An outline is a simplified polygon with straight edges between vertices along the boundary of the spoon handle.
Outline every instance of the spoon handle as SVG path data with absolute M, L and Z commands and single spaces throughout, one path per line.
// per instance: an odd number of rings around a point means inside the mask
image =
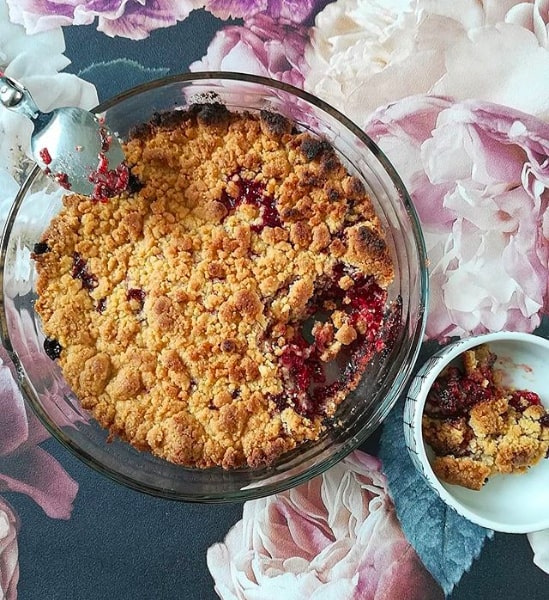
M 21 83 L 0 73 L 0 101 L 3 106 L 15 112 L 22 114 L 34 121 L 40 115 L 40 111 L 36 105 L 30 93 Z

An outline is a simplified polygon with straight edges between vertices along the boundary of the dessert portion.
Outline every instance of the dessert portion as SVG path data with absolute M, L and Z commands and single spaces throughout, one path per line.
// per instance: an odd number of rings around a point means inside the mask
M 67 194 L 61 212 L 51 222 L 33 253 L 38 275 L 36 309 L 42 318 L 46 351 L 58 364 L 80 402 L 110 433 L 171 462 L 197 468 L 263 466 L 302 443 L 319 438 L 342 400 L 354 389 L 372 357 L 385 350 L 400 322 L 400 301 L 387 302 L 387 289 L 395 274 L 382 227 L 361 181 L 348 172 L 327 142 L 297 129 L 277 113 L 233 113 L 217 103 L 158 115 L 133 131 L 124 147 L 129 173 L 127 190 L 99 198 Z
M 534 392 L 509 388 L 502 384 L 502 373 L 494 367 L 497 357 L 486 344 L 462 353 L 463 365 L 448 367 L 435 381 L 427 397 L 423 419 L 423 435 L 426 443 L 430 445 L 436 456 L 432 465 L 435 474 L 444 481 L 479 491 L 490 477 L 499 473 L 522 473 L 548 455 L 549 447 L 549 415 L 544 408 L 538 395 Z

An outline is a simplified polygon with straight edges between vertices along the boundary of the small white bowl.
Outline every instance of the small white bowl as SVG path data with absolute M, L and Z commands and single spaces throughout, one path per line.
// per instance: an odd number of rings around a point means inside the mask
M 537 393 L 546 409 L 549 408 L 549 341 L 536 335 L 513 332 L 498 332 L 459 340 L 445 347 L 431 357 L 421 368 L 413 380 L 408 392 L 404 412 L 404 430 L 406 443 L 414 465 L 438 494 L 442 500 L 472 522 L 493 530 L 510 533 L 526 533 L 549 528 L 549 459 L 543 459 L 524 474 L 497 475 L 489 479 L 479 492 L 441 481 L 434 473 L 431 464 L 434 454 L 430 447 L 424 443 L 422 432 L 422 418 L 427 395 L 433 383 L 444 368 L 465 351 L 485 343 L 498 357 L 495 367 L 505 370 L 504 384 L 519 389 L 526 389 Z

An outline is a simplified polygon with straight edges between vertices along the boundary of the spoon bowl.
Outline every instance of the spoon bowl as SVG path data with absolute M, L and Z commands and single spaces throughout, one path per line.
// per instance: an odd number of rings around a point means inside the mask
M 117 175 L 125 171 L 123 167 L 124 154 L 119 141 L 96 115 L 83 109 L 75 107 L 59 108 L 47 113 L 40 112 L 29 92 L 21 83 L 0 74 L 0 102 L 8 109 L 28 117 L 32 121 L 34 128 L 30 145 L 32 156 L 45 173 L 62 186 L 76 193 L 88 195 L 97 195 L 99 185 L 102 195 L 105 191 L 107 179 L 115 184 L 110 187 L 117 187 Z

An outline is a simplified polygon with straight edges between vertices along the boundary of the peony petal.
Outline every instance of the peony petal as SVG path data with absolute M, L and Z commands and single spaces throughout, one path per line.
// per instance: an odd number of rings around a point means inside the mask
M 215 582 L 215 590 L 219 596 L 225 600 L 236 600 L 237 596 L 232 591 L 233 584 L 230 575 L 230 571 L 226 567 L 230 562 L 231 556 L 226 545 L 218 543 L 213 545 L 208 549 L 206 558 L 208 568 Z
M 43 449 L 36 447 L 27 449 L 24 454 L 19 453 L 8 457 L 3 457 L 1 462 L 0 487 L 9 491 L 24 493 L 33 499 L 44 511 L 50 517 L 60 519 L 69 519 L 73 504 L 79 485 L 71 478 L 57 461 Z
M 60 28 L 44 33 L 38 33 L 30 37 L 26 35 L 24 27 L 9 21 L 6 4 L 2 1 L 0 5 L 0 67 L 6 74 L 19 80 L 27 86 L 38 106 L 45 112 L 57 107 L 70 105 L 91 108 L 98 103 L 95 87 L 73 75 L 58 72 L 71 62 L 64 55 L 65 47 L 63 34 Z M 31 163 L 25 159 L 25 153 L 30 157 L 29 148 L 32 125 L 27 118 L 9 111 L 3 111 L 0 115 L 0 153 L 3 158 L 1 169 L 18 178 L 25 175 L 25 166 Z M 25 20 L 25 3 L 11 3 L 10 14 L 14 21 Z
M 7 0 L 10 10 L 10 16 L 13 22 L 24 26 L 28 34 L 35 34 L 68 25 L 88 25 L 98 18 L 98 30 L 112 36 L 120 35 L 132 39 L 144 39 L 154 29 L 174 25 L 179 21 L 185 19 L 192 10 L 204 4 L 198 0 L 157 0 L 147 3 L 128 0 L 118 0 L 111 2 L 91 2 L 84 0 Z
M 214 15 L 222 20 L 226 20 L 236 18 L 248 18 L 254 16 L 258 13 L 268 9 L 268 5 L 267 0 L 247 0 L 245 3 L 240 0 L 207 0 L 205 4 L 205 8 Z M 278 2 L 273 2 L 273 4 L 278 5 Z
M 402 100 L 376 112 L 367 124 L 367 128 L 401 174 L 421 218 L 430 264 L 431 293 L 426 333 L 428 337 L 443 340 L 450 336 L 462 336 L 506 329 L 531 331 L 538 326 L 547 300 L 549 273 L 549 242 L 544 225 L 548 222 L 549 194 L 548 160 L 549 152 L 549 126 L 536 118 L 510 108 L 479 101 L 452 102 L 448 99 L 420 97 Z M 410 127 L 407 123 L 420 119 L 435 124 L 433 128 Z M 419 158 L 414 167 L 402 168 L 410 159 L 410 154 Z
M 453 96 L 459 98 L 476 98 L 508 106 L 538 116 L 543 119 L 549 119 L 549 97 L 547 87 L 549 80 L 549 54 L 539 43 L 535 35 L 530 31 L 514 24 L 501 23 L 491 27 L 472 30 L 468 38 L 461 39 L 446 50 L 446 66 L 447 72 L 433 88 L 432 93 Z M 529 89 L 529 94 L 523 93 L 523 89 Z
M 474 98 L 510 106 L 549 120 L 549 19 L 548 0 L 517 4 L 516 0 L 464 0 L 458 4 L 449 0 L 385 0 L 339 0 L 330 4 L 317 15 L 310 42 L 306 48 L 305 88 L 330 103 L 363 126 L 368 114 L 379 107 L 414 94 L 440 94 L 462 100 Z
M 534 32 L 541 46 L 549 50 L 548 22 L 549 18 L 549 4 L 548 0 L 536 0 L 532 2 L 521 2 L 509 8 L 505 17 L 505 21 L 517 25 Z
M 17 596 L 17 585 L 19 578 L 18 547 L 17 540 L 18 520 L 12 509 L 7 502 L 0 498 L 0 597 L 3 600 L 16 600 Z
M 534 564 L 547 573 L 549 573 L 549 530 L 543 530 L 527 534 L 528 539 L 534 553 Z
M 303 78 L 302 74 L 304 47 L 307 39 L 306 28 L 274 20 L 266 14 L 259 14 L 246 21 L 246 27 L 236 26 L 227 27 L 216 33 L 204 57 L 190 65 L 190 71 L 217 70 L 231 70 L 271 77 L 298 86 L 302 86 Z
M 271 504 L 268 522 L 273 523 L 278 522 L 278 534 L 271 539 L 277 539 L 275 554 L 270 554 L 274 557 L 279 556 L 301 557 L 309 560 L 320 552 L 334 540 L 325 523 L 310 517 L 304 510 L 296 511 L 295 506 L 281 498 L 278 502 Z M 277 554 L 282 550 L 282 555 Z
M 258 13 L 263 13 L 274 19 L 282 19 L 294 23 L 301 23 L 309 19 L 315 10 L 318 10 L 318 5 L 322 6 L 327 0 L 248 0 L 244 1 L 240 0 L 207 0 L 205 4 L 206 9 L 217 17 L 224 20 L 231 18 L 242 18 L 246 21 L 258 15 Z
M 9 368 L 4 365 L 0 366 L 0 457 L 8 454 L 14 451 L 26 441 L 29 434 L 29 430 L 25 405 L 20 391 Z
M 380 460 L 357 451 L 322 475 L 292 490 L 244 504 L 243 518 L 226 536 L 225 543 L 212 546 L 208 552 L 208 566 L 214 579 L 216 592 L 223 599 L 265 600 L 275 598 L 328 600 L 335 597 L 339 599 L 366 598 L 409 598 L 413 600 L 442 598 L 442 592 L 421 564 L 413 551 L 404 539 L 385 489 L 385 478 L 380 471 Z M 411 583 L 412 595 L 403 593 L 405 583 L 397 566 L 401 564 Z M 374 594 L 362 593 L 373 589 Z

